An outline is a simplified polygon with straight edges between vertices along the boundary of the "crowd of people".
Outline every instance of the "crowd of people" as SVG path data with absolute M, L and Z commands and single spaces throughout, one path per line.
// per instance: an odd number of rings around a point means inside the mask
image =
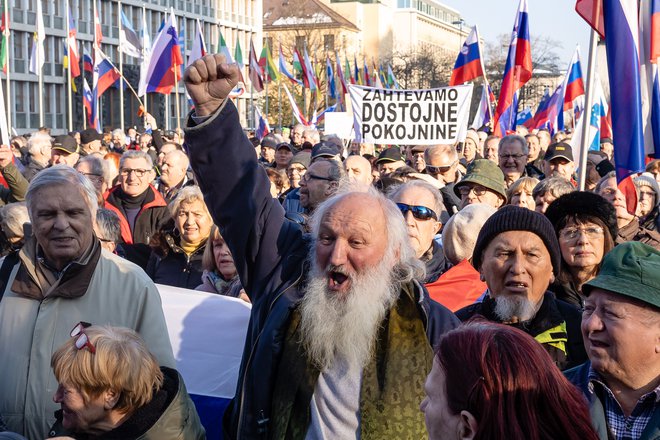
M 192 63 L 183 78 L 194 106 L 183 132 L 161 132 L 151 114 L 145 117 L 150 133 L 116 130 L 106 136 L 91 130 L 53 138 L 44 129 L 0 147 L 0 218 L 4 258 L 0 267 L 0 353 L 0 438 L 204 438 L 205 433 L 172 354 L 156 283 L 230 296 L 251 303 L 252 311 L 234 399 L 224 414 L 225 438 L 312 439 L 341 438 L 520 439 L 653 439 L 660 436 L 660 163 L 654 159 L 627 190 L 616 183 L 612 139 L 601 139 L 601 151 L 589 151 L 585 191 L 578 191 L 570 133 L 528 132 L 524 127 L 500 139 L 484 130 L 469 130 L 464 141 L 454 144 L 395 146 L 349 142 L 300 124 L 258 139 L 241 126 L 237 110 L 228 97 L 241 73 L 214 54 Z

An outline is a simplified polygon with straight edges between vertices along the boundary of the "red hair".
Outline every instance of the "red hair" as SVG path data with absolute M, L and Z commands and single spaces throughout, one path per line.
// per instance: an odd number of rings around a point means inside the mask
M 455 415 L 466 409 L 474 416 L 478 423 L 475 440 L 518 439 L 541 440 L 561 439 L 568 440 L 598 440 L 597 436 L 592 427 L 586 400 L 580 391 L 565 378 L 542 346 L 529 335 L 512 327 L 481 320 L 473 320 L 443 336 L 437 346 L 436 357 L 446 376 L 446 393 L 449 407 Z

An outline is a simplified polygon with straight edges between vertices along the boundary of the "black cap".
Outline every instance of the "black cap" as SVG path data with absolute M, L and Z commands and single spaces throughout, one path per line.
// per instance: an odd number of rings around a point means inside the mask
M 556 158 L 563 158 L 572 162 L 574 161 L 572 149 L 571 145 L 567 143 L 562 141 L 549 145 L 543 160 L 550 161 Z
M 403 161 L 404 160 L 401 154 L 399 147 L 391 147 L 384 150 L 380 153 L 376 162 L 377 164 L 387 162 Z
M 68 135 L 62 135 L 57 137 L 56 137 L 52 147 L 52 149 L 61 151 L 65 152 L 69 154 L 76 153 L 78 152 L 78 146 L 76 140 L 72 137 Z
M 80 133 L 80 141 L 83 145 L 87 144 L 96 140 L 102 140 L 102 135 L 94 129 L 89 128 L 91 129 L 86 129 Z
M 283 148 L 285 148 L 289 150 L 290 152 L 295 153 L 295 151 L 293 147 L 287 142 L 282 142 L 278 143 L 275 149 L 277 151 Z
M 311 159 L 312 161 L 319 157 L 323 157 L 332 158 L 340 154 L 340 150 L 334 143 L 326 141 L 322 141 L 313 146 L 311 154 Z
M 277 139 L 273 136 L 265 136 L 261 141 L 261 145 L 262 147 L 266 147 L 274 149 L 277 147 L 278 143 L 278 139 Z

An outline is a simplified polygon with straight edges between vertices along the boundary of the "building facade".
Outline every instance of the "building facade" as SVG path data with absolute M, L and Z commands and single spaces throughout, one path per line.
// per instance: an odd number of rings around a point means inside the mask
M 63 67 L 64 43 L 67 32 L 66 19 L 67 0 L 8 0 L 10 20 L 9 61 L 11 92 L 10 107 L 12 126 L 19 133 L 31 132 L 39 127 L 39 92 L 43 93 L 44 125 L 52 129 L 53 134 L 65 133 L 68 127 L 67 71 Z M 217 51 L 220 31 L 233 54 L 237 41 L 242 49 L 244 65 L 247 66 L 250 40 L 260 43 L 262 38 L 262 2 L 258 0 L 126 0 L 122 1 L 100 0 L 97 4 L 103 35 L 101 49 L 115 65 L 119 67 L 119 56 L 123 56 L 123 73 L 134 89 L 138 90 L 140 60 L 118 52 L 121 10 L 138 33 L 142 31 L 142 17 L 145 13 L 148 36 L 153 40 L 167 12 L 173 8 L 177 21 L 177 27 L 185 64 L 188 57 L 196 31 L 196 19 L 201 23 L 208 53 Z M 78 47 L 81 61 L 84 49 L 92 53 L 94 0 L 69 0 L 72 15 L 77 32 Z M 29 61 L 36 24 L 37 1 L 42 1 L 43 17 L 46 33 L 43 75 L 43 90 L 39 89 L 38 76 L 29 72 Z M 155 115 L 159 124 L 167 128 L 177 127 L 175 91 L 169 96 L 151 93 L 146 98 L 147 110 Z M 120 90 L 110 87 L 101 98 L 100 122 L 104 129 L 120 127 Z M 130 89 L 124 89 L 124 128 L 142 125 L 137 113 L 139 104 Z M 73 130 L 83 129 L 82 81 L 79 77 L 76 81 L 77 92 L 72 94 L 73 112 Z M 189 108 L 183 85 L 179 84 L 179 113 L 182 121 L 185 117 Z M 237 100 L 244 115 L 250 95 L 249 90 Z M 92 82 L 91 73 L 84 73 L 90 86 Z M 247 67 L 243 76 L 247 77 Z M 3 84 L 6 77 L 2 74 Z

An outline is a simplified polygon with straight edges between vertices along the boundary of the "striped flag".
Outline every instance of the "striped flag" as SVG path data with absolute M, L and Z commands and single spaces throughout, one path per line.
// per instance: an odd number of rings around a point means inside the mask
M 255 50 L 252 39 L 250 39 L 249 58 L 249 75 L 252 87 L 258 92 L 262 92 L 264 88 L 263 81 L 263 73 L 257 59 Z
M 515 125 L 518 102 L 518 92 L 532 76 L 532 66 L 528 15 L 527 0 L 520 0 L 519 7 L 517 12 L 506 62 L 497 107 L 494 118 L 494 134 L 501 137 L 507 134 L 507 132 L 515 130 Z
M 234 62 L 230 51 L 221 32 L 219 30 L 218 52 L 224 55 L 226 60 L 226 62 L 230 64 Z
M 67 62 L 71 69 L 71 76 L 75 78 L 81 75 L 80 66 L 80 60 L 77 42 L 76 40 L 77 32 L 74 24 L 73 17 L 69 8 L 69 14 L 68 33 L 66 43 Z M 74 83 L 71 84 L 75 87 Z
M 279 75 L 276 67 L 272 58 L 270 47 L 266 44 L 262 47 L 262 51 L 259 60 L 259 65 L 262 69 L 264 82 L 278 81 Z
M 360 71 L 357 60 L 356 55 L 354 55 L 354 75 L 355 83 L 358 85 L 364 85 L 364 83 L 361 77 Z
M 83 47 L 83 69 L 84 71 L 92 73 L 93 71 L 93 61 L 91 56 L 85 47 Z
M 349 63 L 348 57 L 345 57 L 345 71 L 348 76 L 348 81 L 349 79 L 350 84 L 356 84 L 356 80 L 353 76 L 351 72 L 350 61 Z
M 83 102 L 87 112 L 88 123 L 90 127 L 98 130 L 99 126 L 98 121 L 97 104 L 96 106 L 97 100 L 95 96 L 89 86 L 86 79 L 83 76 Z
M 477 130 L 482 127 L 488 124 L 492 118 L 492 110 L 490 100 L 488 87 L 484 84 L 482 87 L 482 93 L 479 106 L 475 115 L 471 128 Z
M 394 75 L 392 68 L 390 64 L 388 64 L 387 78 L 387 82 L 391 89 L 392 88 L 401 88 Z
M 304 59 L 303 72 L 307 78 L 307 82 L 306 86 L 311 90 L 309 91 L 315 91 L 317 88 L 317 82 L 313 67 L 310 61 L 307 51 L 306 46 L 303 49 L 303 61 Z
M 0 66 L 3 72 L 7 74 L 7 44 L 9 32 L 9 25 L 10 21 L 8 15 L 9 14 L 5 14 L 4 2 L 9 0 L 4 0 L 0 2 L 0 33 L 2 33 L 2 39 L 0 45 Z
M 100 49 L 96 49 L 94 58 L 93 87 L 97 97 L 102 96 L 105 91 L 121 78 L 119 72 L 112 64 Z
M 475 25 L 466 39 L 460 51 L 453 69 L 449 85 L 452 86 L 466 83 L 484 75 L 481 56 L 477 26 Z
M 337 75 L 340 81 L 340 83 L 342 87 L 342 94 L 345 94 L 344 95 L 348 92 L 347 85 L 341 65 L 340 59 L 337 52 L 335 50 L 335 59 L 336 65 Z
M 131 25 L 128 19 L 122 9 L 121 14 L 121 27 L 119 37 L 119 51 L 129 56 L 136 58 L 142 58 L 142 43 L 140 38 Z
M 577 120 L 584 107 L 585 91 L 580 60 L 579 46 L 576 49 L 570 63 L 565 77 L 563 82 L 564 100 L 564 111 L 574 109 L 575 120 Z
M 337 93 L 334 73 L 330 59 L 328 55 L 326 55 L 326 73 L 328 89 L 328 95 L 333 99 L 337 99 Z
M 281 44 L 280 43 L 279 60 L 279 71 L 290 80 L 295 84 L 300 85 L 304 84 L 300 80 L 296 79 L 294 75 L 287 69 L 282 50 Z
M 103 39 L 101 23 L 100 22 L 98 12 L 100 8 L 100 2 L 95 4 L 95 6 L 98 5 L 95 10 L 93 19 L 94 29 L 94 40 L 93 47 L 101 48 L 101 44 Z M 97 0 L 91 0 L 96 1 Z
M 300 124 L 307 126 L 309 126 L 309 123 L 304 116 L 297 105 L 286 84 L 283 84 L 284 89 L 287 96 L 289 100 L 292 110 L 293 115 Z
M 539 103 L 536 111 L 533 118 L 531 120 L 526 126 L 530 129 L 535 129 L 542 128 L 548 119 L 548 115 L 550 100 L 551 96 L 548 88 L 545 88 L 544 94 Z
M 203 57 L 207 54 L 202 28 L 198 18 L 196 24 L 197 24 L 195 38 L 194 38 L 186 67 L 190 65 L 195 61 Z
M 257 106 L 254 107 L 255 125 L 256 129 L 255 132 L 255 136 L 260 140 L 268 134 L 269 134 L 271 130 L 267 120 L 263 115 Z
M 173 9 L 171 8 L 164 25 L 154 40 L 153 45 L 149 54 L 149 61 L 146 74 L 144 88 L 137 93 L 141 96 L 148 92 L 155 92 L 163 94 L 170 94 L 175 84 L 175 76 L 179 81 L 181 78 L 181 67 L 183 63 L 176 26 L 176 22 Z

